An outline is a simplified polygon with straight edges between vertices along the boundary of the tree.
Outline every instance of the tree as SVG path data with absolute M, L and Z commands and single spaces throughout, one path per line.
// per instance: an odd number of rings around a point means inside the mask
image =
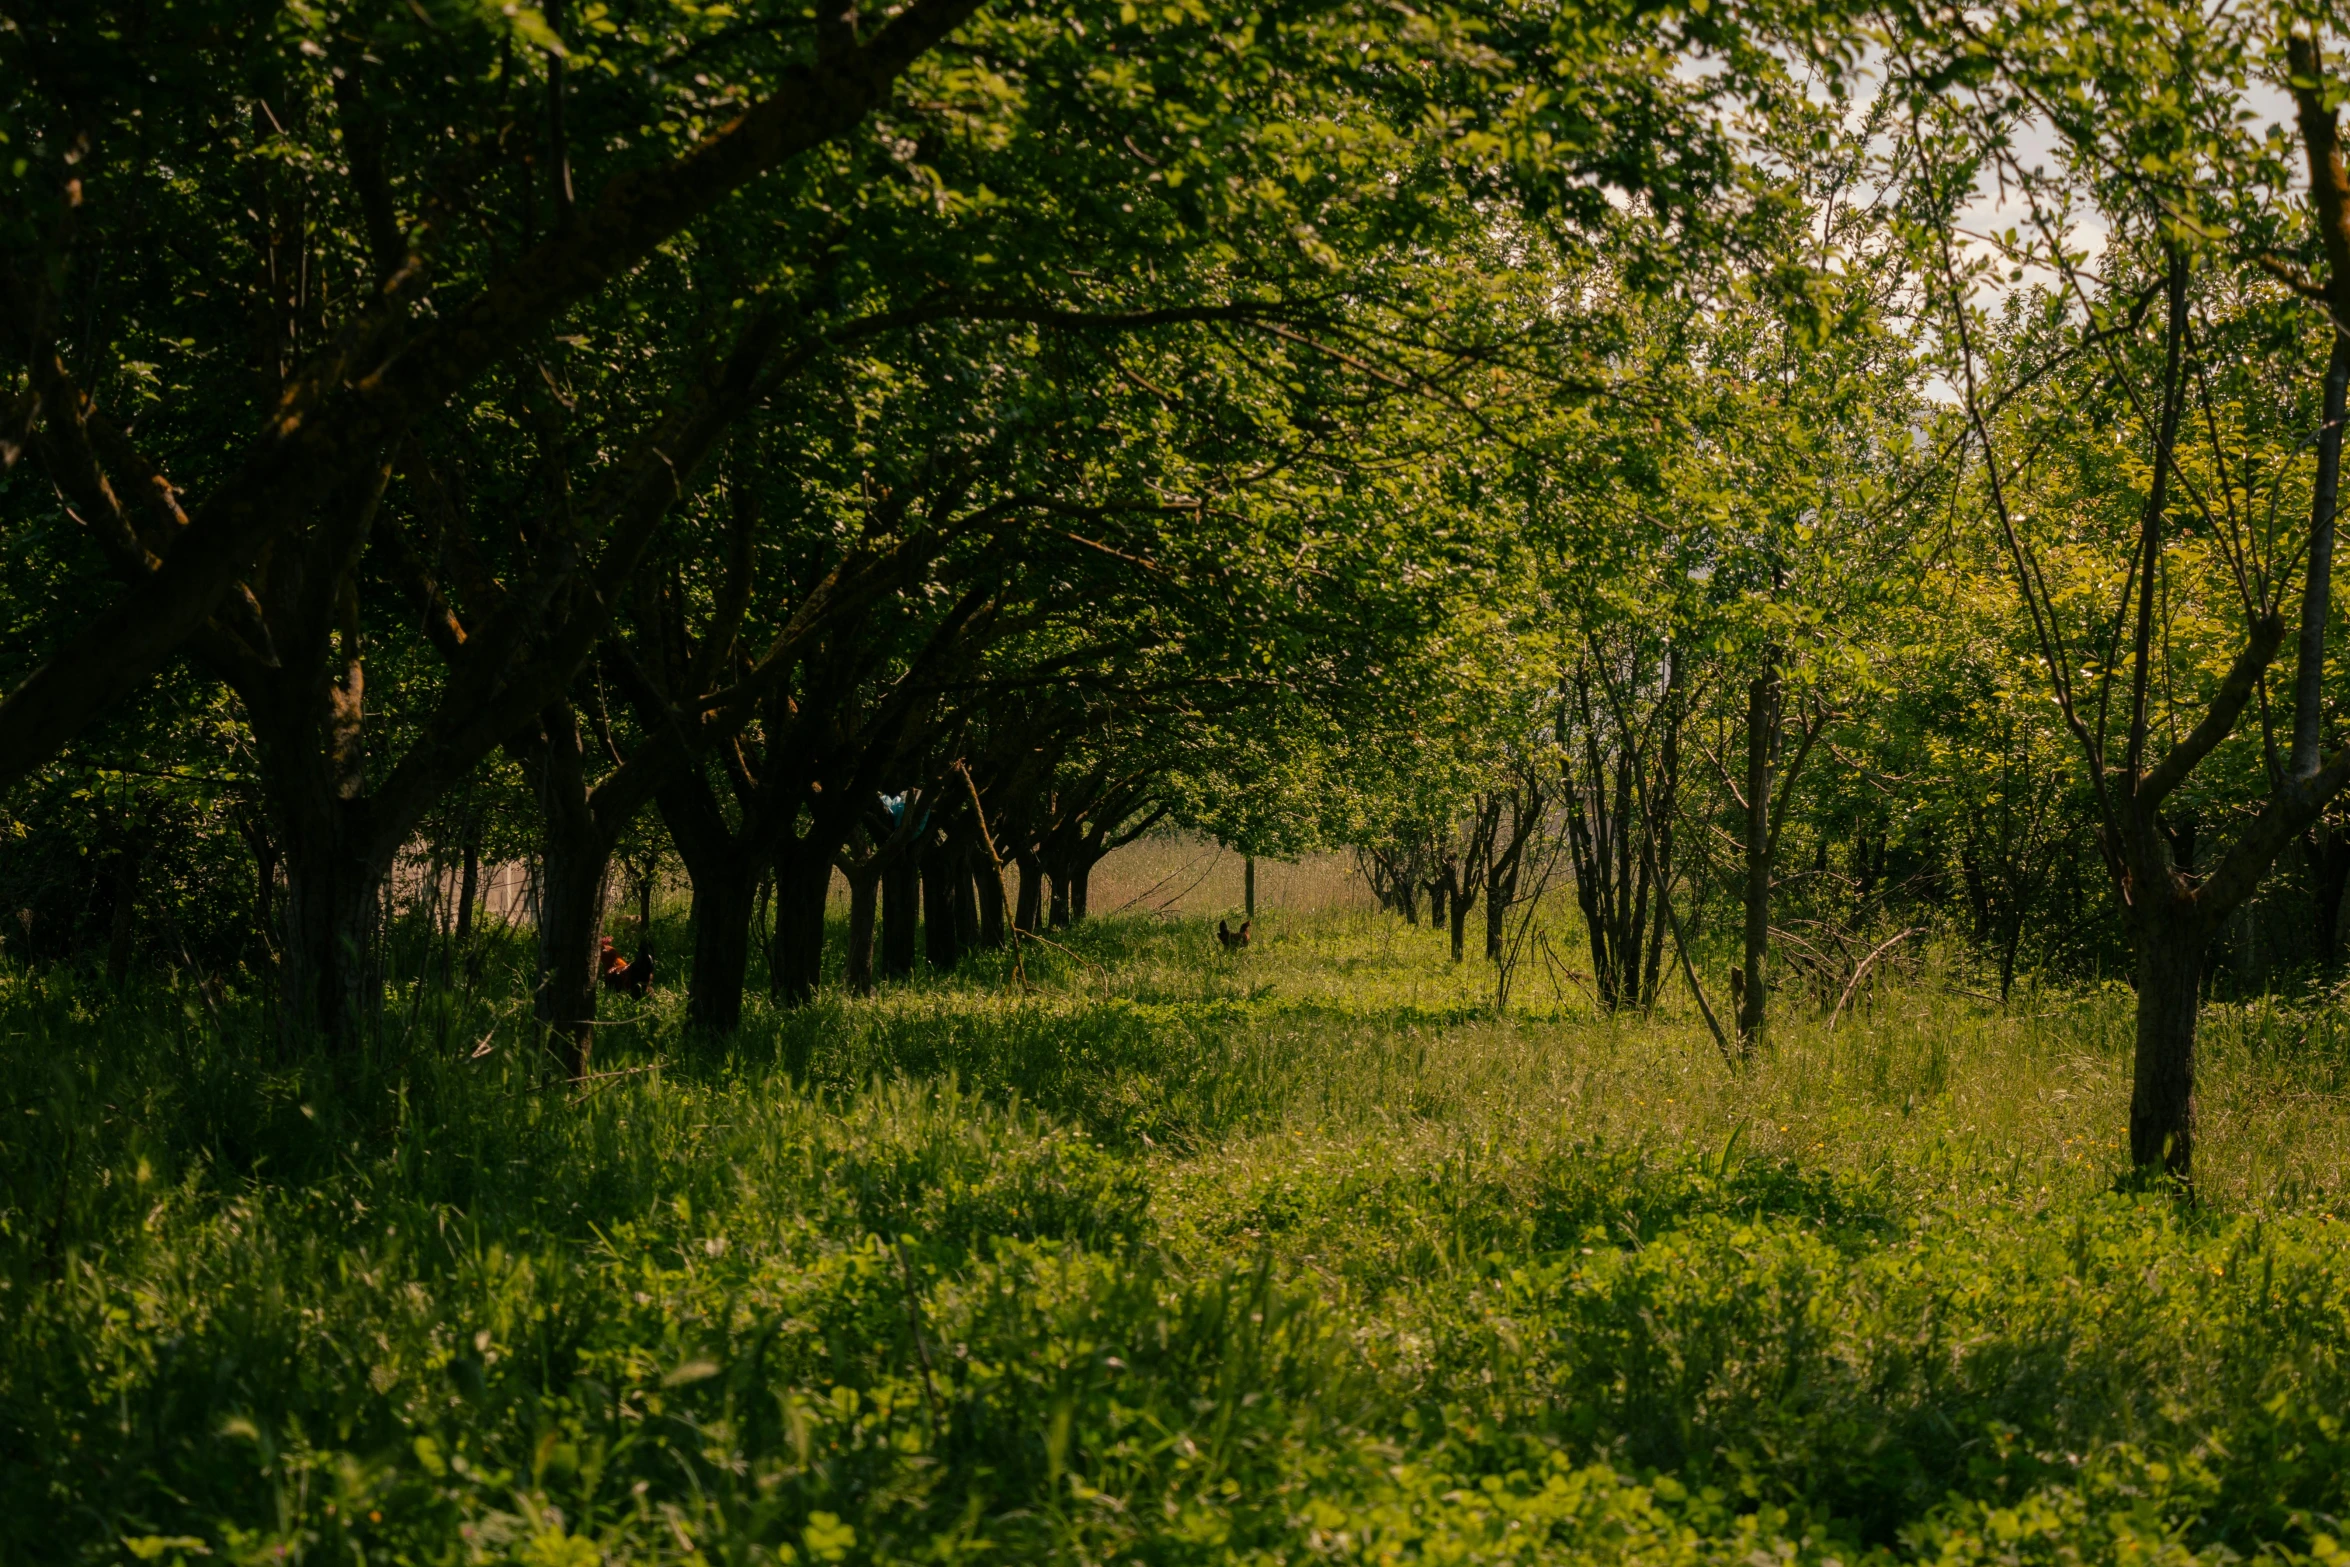
M 2141 14 L 2118 6 L 2064 39 L 1969 31 L 1976 56 L 1967 97 L 1918 122 L 1919 192 L 1983 498 L 2012 563 L 2052 693 L 2080 750 L 2100 818 L 2100 843 L 2137 947 L 2137 1031 L 2130 1124 L 2131 1157 L 2141 1171 L 2191 1179 L 2195 1133 L 2195 1034 L 2208 945 L 2221 920 L 2250 897 L 2281 848 L 2313 826 L 2350 773 L 2350 752 L 2321 759 L 2320 677 L 2330 598 L 2330 540 L 2339 461 L 2332 351 L 2309 356 L 2286 290 L 2210 242 L 2232 232 L 2237 249 L 2323 259 L 2322 284 L 2273 257 L 2269 271 L 2350 321 L 2350 242 L 2337 130 L 2315 38 L 2291 32 L 2269 53 L 2241 19 L 2160 12 L 2182 30 L 2158 57 L 2144 52 Z M 2100 571 L 2093 617 L 2081 624 L 2079 593 L 2047 565 L 2053 541 L 2028 508 L 2064 465 L 2042 456 L 2046 435 L 2071 421 L 2032 385 L 2080 359 L 2095 364 L 2145 454 L 2128 487 L 2136 506 L 2127 528 L 2083 530 L 2121 553 L 2120 571 Z M 2002 172 L 2021 175 L 2033 222 L 2013 251 L 2048 266 L 2058 285 L 1995 326 L 1969 296 L 1989 260 L 1960 261 L 1947 214 L 1980 154 L 1956 151 L 1947 135 L 2034 111 L 2047 114 L 2064 141 L 2059 170 L 2024 169 L 1992 142 Z M 2202 854 L 2195 796 L 2222 784 L 2236 727 L 2248 710 L 2266 711 L 2266 675 L 2286 642 L 2285 598 L 2296 575 L 2301 585 L 2291 748 L 2222 852 Z M 2293 90 L 2315 232 L 2288 218 L 2284 138 L 2256 143 L 2239 123 L 2227 83 L 2265 60 Z M 2067 249 L 2068 201 L 2094 202 L 2122 239 L 2094 284 Z M 2272 524 L 2305 444 L 2289 432 L 2312 429 L 2318 450 L 2305 532 L 2282 539 Z M 2235 621 L 2233 656 L 2218 656 L 2225 616 Z M 2295 367 L 2315 358 L 2329 366 L 2311 385 Z

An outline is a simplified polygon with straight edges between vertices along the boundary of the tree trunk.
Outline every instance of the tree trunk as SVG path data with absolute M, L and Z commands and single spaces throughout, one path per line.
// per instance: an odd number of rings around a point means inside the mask
M 830 845 L 819 852 L 813 835 L 790 846 L 778 857 L 774 881 L 775 928 L 770 957 L 770 994 L 784 1005 L 799 1006 L 814 1000 L 820 985 L 823 956 L 824 926 L 831 875 Z
M 600 823 L 586 781 L 586 760 L 576 713 L 565 700 L 545 708 L 536 736 L 517 752 L 534 781 L 540 805 L 540 882 L 537 894 L 538 979 L 537 1016 L 546 1025 L 570 1077 L 583 1077 L 589 1068 L 600 981 L 600 949 L 615 834 Z
M 239 824 L 254 855 L 255 871 L 254 940 L 258 947 L 257 968 L 267 965 L 277 950 L 275 894 L 279 857 L 276 841 L 264 821 L 255 820 Z
M 1031 857 L 1022 857 L 1018 863 L 1018 879 L 1017 900 L 1013 922 L 1015 930 L 1026 933 L 1035 933 L 1043 904 L 1043 872 L 1037 861 Z
M 2314 908 L 2313 932 L 2317 959 L 2323 971 L 2331 975 L 2340 967 L 2340 917 L 2346 889 L 2350 889 L 2350 837 L 2322 819 L 2305 839 L 2305 857 L 2311 872 Z
M 1007 941 L 1005 896 L 1000 870 L 991 860 L 975 859 L 973 867 L 975 903 L 978 915 L 978 944 L 989 949 L 1002 949 Z
M 963 952 L 977 949 L 981 941 L 981 894 L 978 872 L 979 851 L 967 844 L 959 847 L 953 856 L 955 884 L 955 929 L 958 946 Z
M 1506 873 L 1498 863 L 1489 878 L 1485 901 L 1486 923 L 1486 955 L 1489 961 L 1498 962 L 1502 959 L 1505 941 L 1507 910 L 1514 894 L 1515 868 L 1510 868 Z
M 290 681 L 288 690 L 273 689 L 245 698 L 265 800 L 286 875 L 280 979 L 280 1049 L 287 1058 L 318 1046 L 339 1053 L 357 1050 L 372 1027 L 382 998 L 377 945 L 381 885 L 389 869 L 390 850 L 379 852 L 371 804 L 364 796 L 354 706 L 330 712 L 310 688 Z
M 374 970 L 382 872 L 348 844 L 347 834 L 327 828 L 310 841 L 294 830 L 285 831 L 287 870 L 281 986 L 281 1047 L 288 1058 L 317 1044 L 339 1053 L 358 1049 L 380 1003 L 380 981 Z
M 739 1028 L 748 970 L 751 919 L 761 873 L 755 863 L 734 860 L 722 866 L 705 865 L 694 873 L 694 954 L 687 1006 L 688 1030 L 713 1037 L 731 1035 Z
M 1646 951 L 1645 966 L 1641 976 L 1638 1003 L 1644 1012 L 1654 1009 L 1660 992 L 1662 955 L 1670 933 L 1667 927 L 1668 905 L 1664 888 L 1660 885 L 1653 910 Z
M 2002 948 L 2000 983 L 2000 998 L 2003 1006 L 2009 1001 L 2018 956 L 2024 920 L 2022 911 L 2020 907 L 2011 914 L 2007 936 Z
M 1070 878 L 1064 870 L 1056 869 L 1051 875 L 1050 916 L 1051 927 L 1056 930 L 1065 929 L 1071 922 Z
M 751 927 L 758 891 L 774 852 L 774 840 L 760 831 L 761 819 L 748 804 L 739 825 L 730 822 L 707 776 L 693 768 L 672 775 L 658 786 L 657 799 L 671 839 L 685 865 L 692 890 L 692 969 L 688 979 L 687 1024 L 689 1031 L 710 1035 L 729 1035 L 739 1026 L 751 950 Z
M 1683 673 L 1677 643 L 1668 649 L 1664 725 L 1657 789 L 1641 793 L 1642 829 L 1654 843 L 1653 857 L 1646 862 L 1654 883 L 1654 906 L 1640 999 L 1643 1010 L 1654 1009 L 1660 994 L 1662 956 L 1668 936 L 1668 899 L 1673 873 L 1673 820 L 1676 812 L 1679 762 L 1678 731 L 1682 710 Z
M 581 1077 L 589 1070 L 598 1002 L 600 950 L 611 847 L 592 826 L 566 820 L 567 813 L 550 810 L 542 824 L 542 870 L 537 928 L 539 985 L 537 1015 L 548 1028 L 569 1077 Z
M 918 845 L 909 845 L 889 866 L 884 875 L 884 895 L 881 912 L 882 971 L 885 977 L 899 980 L 913 974 L 917 952 L 921 877 Z
M 1451 961 L 1456 964 L 1462 963 L 1465 953 L 1465 931 L 1474 897 L 1466 887 L 1447 889 L 1450 912 Z
M 1071 923 L 1082 922 L 1088 915 L 1090 871 L 1095 863 L 1089 860 L 1080 860 L 1073 870 L 1071 877 L 1069 912 Z
M 458 904 L 454 934 L 455 947 L 471 973 L 471 953 L 476 910 L 479 894 L 480 848 L 478 832 L 469 829 L 464 845 Z
M 783 985 L 782 967 L 783 953 L 779 929 L 770 921 L 776 886 L 776 877 L 772 873 L 762 878 L 755 898 L 754 929 L 759 950 L 767 953 L 770 999 L 780 999 Z
M 1962 883 L 1968 900 L 1971 924 L 1970 940 L 1979 944 L 1989 940 L 1993 926 L 1992 897 L 1989 878 L 1983 868 L 1979 845 L 1983 835 L 1978 824 L 1970 822 L 1967 841 L 1961 848 L 1959 859 Z
M 2325 637 L 2329 622 L 2330 576 L 2336 536 L 2336 515 L 2346 395 L 2350 390 L 2350 341 L 2338 330 L 2333 333 L 2323 389 L 2317 466 L 2313 487 L 2312 522 L 2295 672 L 2295 724 L 2287 774 L 2296 779 L 2313 776 L 2320 768 Z
M 869 866 L 848 875 L 850 896 L 845 972 L 846 984 L 858 996 L 871 996 L 875 983 L 874 967 L 876 914 L 882 873 L 879 867 Z
M 2138 918 L 2136 1041 L 2130 1121 L 2132 1160 L 2141 1170 L 2158 1166 L 2184 1180 L 2191 1172 L 2194 1132 L 2195 1041 L 2207 936 L 2200 921 L 2187 911 L 2149 910 Z
M 1772 755 L 1776 727 L 1777 679 L 1766 654 L 1765 671 L 1750 682 L 1747 721 L 1744 923 L 1741 999 L 1737 1017 L 1740 1052 L 1751 1055 L 1759 1045 L 1766 1017 L 1765 967 L 1769 938 L 1770 872 L 1769 838 Z
M 944 974 L 954 970 L 960 959 L 958 882 L 961 878 L 961 869 L 951 844 L 927 844 L 922 859 L 921 883 L 925 914 L 923 925 L 923 946 L 926 963 L 934 973 Z
M 1244 920 L 1253 920 L 1256 904 L 1256 861 L 1252 855 L 1244 857 Z
M 1439 880 L 1432 880 L 1428 883 L 1430 924 L 1442 927 L 1447 921 L 1446 897 L 1447 891 L 1445 884 Z

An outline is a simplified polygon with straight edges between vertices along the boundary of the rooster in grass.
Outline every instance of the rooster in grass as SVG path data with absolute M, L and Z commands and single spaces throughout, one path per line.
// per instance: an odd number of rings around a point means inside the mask
M 603 937 L 600 964 L 600 979 L 605 988 L 639 999 L 644 997 L 653 979 L 655 966 L 653 953 L 649 943 L 641 950 L 634 960 L 625 960 L 610 938 Z

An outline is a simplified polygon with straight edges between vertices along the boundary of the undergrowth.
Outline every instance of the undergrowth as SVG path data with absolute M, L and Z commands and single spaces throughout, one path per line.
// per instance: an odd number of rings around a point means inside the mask
M 1453 970 L 1429 933 L 1335 916 L 1259 923 L 1257 948 L 1227 960 L 1202 926 L 1102 921 L 1055 950 L 790 1014 L 760 1010 L 727 1047 L 685 1039 L 674 993 L 613 1010 L 590 1084 L 557 1085 L 514 1002 L 518 953 L 469 991 L 393 996 L 383 1045 L 362 1059 L 274 1064 L 264 998 L 160 986 L 117 999 L 63 972 L 0 978 L 0 1560 L 32 1562 L 1470 1561 L 2147 1563 L 2263 1556 L 2342 1564 L 2350 1478 L 2350 1227 L 2342 1222 L 2350 1060 L 2323 1000 L 2212 1010 L 2205 1019 L 2205 1171 L 2198 1202 L 2117 1194 L 2128 998 L 2089 990 L 1988 1005 L 1931 962 L 1838 1023 L 1788 1015 L 1766 1060 L 1734 1074 L 1684 1018 L 1599 1019 L 1558 993 L 1497 1010 L 1478 965 Z

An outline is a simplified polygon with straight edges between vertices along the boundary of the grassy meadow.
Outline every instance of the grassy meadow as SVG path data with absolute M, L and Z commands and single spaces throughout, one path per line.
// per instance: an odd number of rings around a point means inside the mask
M 272 1066 L 265 997 L 160 986 L 117 998 L 65 972 L 0 977 L 0 1562 L 1255 1562 L 2024 1563 L 2345 1560 L 2350 1487 L 2350 1027 L 2323 998 L 2208 1011 L 2199 1202 L 2120 1193 L 2130 997 L 2114 988 L 2024 992 L 2005 1010 L 1931 953 L 1835 1022 L 1789 994 L 1768 1057 L 1734 1073 L 1688 1017 L 1600 1019 L 1558 970 L 1525 968 L 1501 1016 L 1488 966 L 1448 964 L 1440 936 L 1329 900 L 1313 912 L 1266 912 L 1245 955 L 1221 953 L 1209 918 L 1131 908 L 1022 955 L 751 1024 L 725 1049 L 683 1038 L 677 989 L 608 1007 L 593 1083 L 556 1085 L 521 1011 L 528 951 L 512 937 L 475 985 L 396 997 L 370 1060 Z

